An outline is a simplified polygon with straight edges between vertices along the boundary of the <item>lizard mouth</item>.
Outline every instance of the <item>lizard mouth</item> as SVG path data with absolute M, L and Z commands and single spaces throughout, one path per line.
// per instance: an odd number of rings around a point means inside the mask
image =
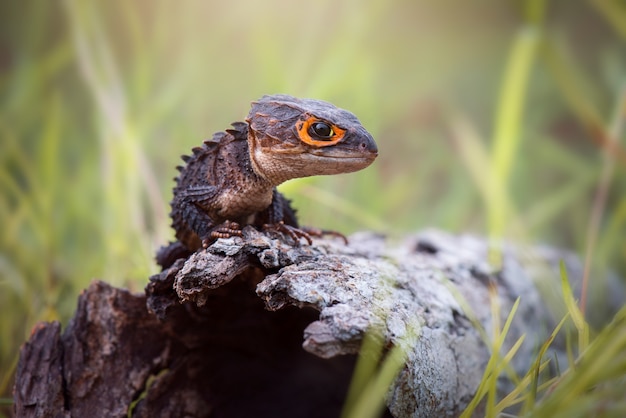
M 353 161 L 373 161 L 378 155 L 377 150 L 373 151 L 361 151 L 334 149 L 327 148 L 325 149 L 321 149 L 311 152 L 315 159 L 321 160 L 322 159 L 336 160 Z
M 356 156 L 321 156 L 318 158 L 325 159 L 335 161 L 340 160 L 347 163 L 352 162 L 358 163 L 359 162 L 373 162 L 377 156 L 377 154 L 370 154 L 372 155 Z
M 366 167 L 373 163 L 377 156 L 377 152 L 373 152 L 355 155 L 355 153 L 345 152 L 335 150 L 332 152 L 327 152 L 311 153 L 307 158 L 311 164 L 316 166 L 322 171 L 326 171 L 323 167 L 330 171 L 328 174 L 340 173 L 341 172 L 345 173 L 350 172 L 357 171 Z

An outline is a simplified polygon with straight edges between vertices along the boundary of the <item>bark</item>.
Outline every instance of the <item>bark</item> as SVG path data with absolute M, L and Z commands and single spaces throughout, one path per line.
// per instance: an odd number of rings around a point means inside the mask
M 390 246 L 381 236 L 365 233 L 352 236 L 348 247 L 338 240 L 316 240 L 313 245 L 295 245 L 246 227 L 243 238 L 222 239 L 150 279 L 144 296 L 96 282 L 80 295 L 76 314 L 63 333 L 58 323 L 39 324 L 22 350 L 15 384 L 15 407 L 17 416 L 135 416 L 139 417 L 170 416 L 202 417 L 273 416 L 324 417 L 338 416 L 347 392 L 356 357 L 365 334 L 372 331 L 386 349 L 399 345 L 405 348 L 406 362 L 387 395 L 387 414 L 400 417 L 457 416 L 473 397 L 490 354 L 478 327 L 490 333 L 494 323 L 503 323 L 517 298 L 521 301 L 508 334 L 505 350 L 523 335 L 527 335 L 513 365 L 524 374 L 535 350 L 551 327 L 552 316 L 533 281 L 542 277 L 535 269 L 524 268 L 518 249 L 504 246 L 501 269 L 488 264 L 488 246 L 483 240 L 428 231 L 411 237 L 400 245 Z M 578 260 L 560 251 L 533 251 L 550 269 L 563 257 L 574 271 Z M 492 300 L 497 300 L 499 318 L 492 317 Z

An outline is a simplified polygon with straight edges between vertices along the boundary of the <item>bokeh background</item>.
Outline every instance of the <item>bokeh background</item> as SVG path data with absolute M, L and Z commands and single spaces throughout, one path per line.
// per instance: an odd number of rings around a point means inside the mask
M 368 229 L 388 234 L 393 239 L 427 226 L 568 248 L 591 260 L 599 276 L 609 268 L 626 278 L 626 154 L 624 128 L 626 93 L 626 5 L 620 0 L 437 1 L 416 0 L 226 1 L 120 1 L 64 0 L 0 3 L 0 391 L 6 415 L 18 350 L 36 320 L 67 320 L 74 310 L 77 294 L 95 277 L 139 292 L 156 268 L 152 254 L 172 236 L 167 215 L 178 157 L 248 113 L 249 102 L 265 94 L 282 93 L 328 100 L 355 113 L 378 141 L 380 156 L 373 166 L 356 174 L 295 180 L 281 187 L 298 209 L 302 223 L 347 232 Z

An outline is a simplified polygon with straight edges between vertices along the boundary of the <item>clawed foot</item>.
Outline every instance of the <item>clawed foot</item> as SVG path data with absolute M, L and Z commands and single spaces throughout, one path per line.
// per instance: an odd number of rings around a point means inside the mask
M 242 236 L 241 226 L 236 222 L 226 221 L 220 225 L 212 230 L 210 234 L 210 237 L 202 240 L 202 244 L 203 248 L 207 248 L 212 242 L 219 238 L 229 238 L 235 236 Z
M 322 237 L 326 235 L 335 237 L 343 240 L 345 245 L 348 245 L 348 240 L 346 236 L 338 232 L 330 230 L 324 230 L 316 228 L 310 227 L 302 227 L 301 230 L 305 232 L 310 236 L 317 237 Z
M 263 230 L 266 231 L 280 233 L 284 234 L 290 237 L 295 243 L 299 243 L 300 238 L 304 238 L 310 246 L 312 243 L 312 239 L 310 235 L 305 231 L 296 227 L 291 226 L 286 224 L 282 221 L 279 222 L 274 224 L 267 224 L 263 225 Z
M 299 243 L 301 238 L 303 238 L 307 241 L 309 245 L 312 245 L 312 237 L 321 237 L 325 235 L 331 235 L 342 239 L 347 246 L 348 242 L 347 238 L 342 234 L 337 232 L 308 227 L 302 227 L 300 228 L 285 224 L 283 221 L 273 224 L 265 224 L 262 230 L 267 231 L 281 233 L 290 237 L 294 242 Z
M 282 221 L 276 223 L 263 225 L 263 230 L 267 232 L 272 232 L 288 236 L 298 245 L 301 238 L 305 239 L 309 245 L 312 245 L 312 237 L 321 237 L 325 235 L 333 236 L 342 239 L 347 246 L 348 239 L 342 234 L 338 232 L 309 227 L 296 227 L 286 224 Z M 229 238 L 235 236 L 242 236 L 242 230 L 239 223 L 231 221 L 226 221 L 212 229 L 209 236 L 202 240 L 202 247 L 206 249 L 216 240 L 220 238 Z

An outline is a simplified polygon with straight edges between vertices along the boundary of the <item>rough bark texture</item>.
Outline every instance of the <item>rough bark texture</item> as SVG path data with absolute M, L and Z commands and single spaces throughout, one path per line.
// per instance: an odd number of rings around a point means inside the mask
M 316 240 L 314 245 L 294 246 L 245 227 L 244 236 L 218 240 L 206 251 L 200 251 L 150 279 L 145 295 L 136 295 L 96 281 L 80 296 L 76 315 L 62 334 L 58 323 L 39 324 L 22 350 L 15 386 L 15 408 L 18 416 L 48 416 L 115 417 L 131 415 L 141 417 L 166 416 L 206 417 L 269 416 L 338 417 L 361 342 L 367 330 L 377 330 L 386 347 L 405 346 L 407 362 L 388 393 L 388 413 L 401 417 L 457 416 L 472 398 L 490 354 L 472 320 L 490 333 L 495 320 L 503 323 L 517 297 L 522 299 L 508 335 L 508 347 L 524 333 L 527 337 L 516 357 L 515 367 L 523 373 L 551 323 L 551 317 L 516 249 L 504 248 L 501 270 L 489 266 L 487 244 L 478 238 L 450 236 L 433 230 L 409 238 L 402 245 L 388 246 L 384 238 L 371 234 L 352 235 L 349 247 L 335 240 Z M 554 266 L 562 257 L 575 268 L 576 260 L 564 253 L 536 250 L 533 255 Z M 490 315 L 493 296 L 498 300 L 500 319 Z

